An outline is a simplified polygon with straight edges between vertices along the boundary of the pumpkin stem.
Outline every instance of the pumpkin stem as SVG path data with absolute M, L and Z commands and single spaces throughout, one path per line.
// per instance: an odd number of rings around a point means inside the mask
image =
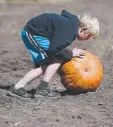
M 85 68 L 84 71 L 87 72 L 88 72 L 88 68 Z

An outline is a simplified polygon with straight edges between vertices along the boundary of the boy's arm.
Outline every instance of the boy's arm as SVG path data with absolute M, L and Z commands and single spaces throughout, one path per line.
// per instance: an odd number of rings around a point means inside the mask
M 57 57 L 60 58 L 61 58 L 67 61 L 71 60 L 73 56 L 73 54 L 71 48 L 67 47 L 72 43 L 74 36 L 70 31 L 72 30 L 70 30 L 71 28 L 70 29 L 67 25 L 67 27 L 59 29 L 57 27 L 57 29 L 54 34 L 51 40 L 51 43 L 49 48 L 47 52 L 50 57 L 52 55 Z
M 73 52 L 70 46 L 67 46 L 67 47 L 63 49 L 59 52 L 55 54 L 56 57 L 60 59 L 64 59 L 66 61 L 70 61 L 71 60 L 73 56 Z

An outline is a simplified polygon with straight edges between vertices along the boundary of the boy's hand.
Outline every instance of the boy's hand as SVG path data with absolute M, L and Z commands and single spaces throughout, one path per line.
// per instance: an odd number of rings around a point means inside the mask
M 72 51 L 73 53 L 73 57 L 83 58 L 85 55 L 85 51 L 81 49 L 74 48 Z

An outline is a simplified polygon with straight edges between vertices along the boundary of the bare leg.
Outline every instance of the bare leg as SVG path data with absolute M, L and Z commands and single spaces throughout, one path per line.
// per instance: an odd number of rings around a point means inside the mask
M 33 80 L 37 78 L 38 77 L 43 74 L 45 67 L 44 68 L 42 67 L 38 67 L 40 68 L 33 69 L 28 72 L 20 81 L 15 84 L 15 88 L 17 89 L 23 87 L 29 83 Z
M 28 72 L 21 80 L 14 85 L 12 84 L 10 89 L 8 93 L 6 94 L 9 96 L 20 96 L 26 98 L 33 98 L 34 97 L 34 93 L 28 93 L 26 89 L 22 88 L 36 78 L 43 74 L 44 70 L 44 68 L 42 67 L 38 67 L 40 68 L 33 69 Z
M 56 60 L 54 61 L 46 68 L 43 79 L 40 83 L 38 87 L 36 89 L 35 97 L 38 97 L 38 95 L 46 96 L 51 97 L 55 97 L 55 98 L 60 96 L 61 95 L 57 92 L 56 92 L 52 89 L 50 89 L 49 84 L 50 81 L 53 76 L 57 71 L 61 65 L 62 61 Z
M 56 60 L 54 60 L 46 69 L 44 74 L 43 81 L 49 82 L 53 76 L 57 71 L 61 65 L 62 61 Z
M 60 66 L 61 64 L 61 62 L 56 60 L 57 61 L 55 61 L 48 66 L 46 70 L 40 67 L 41 68 L 33 69 L 26 74 L 17 84 L 14 85 L 16 86 L 12 86 L 10 90 L 11 92 L 8 93 L 8 95 L 13 96 L 18 95 L 26 98 L 30 98 L 34 97 L 34 95 L 30 93 L 29 93 L 24 89 L 22 88 L 36 78 L 43 74 L 44 73 L 43 81 L 42 81 L 36 89 L 36 91 L 35 96 L 36 94 L 36 93 L 44 96 L 57 97 L 60 95 L 55 93 L 54 93 L 49 89 L 48 84 L 52 77 L 56 72 Z M 45 74 L 44 72 L 45 70 Z

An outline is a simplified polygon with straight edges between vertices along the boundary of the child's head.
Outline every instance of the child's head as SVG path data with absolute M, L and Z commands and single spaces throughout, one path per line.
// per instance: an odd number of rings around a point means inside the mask
M 90 14 L 84 13 L 78 16 L 80 24 L 78 32 L 78 39 L 81 40 L 88 40 L 89 38 L 93 38 L 93 39 L 97 37 L 99 33 L 99 22 L 97 18 L 96 17 L 92 17 Z

